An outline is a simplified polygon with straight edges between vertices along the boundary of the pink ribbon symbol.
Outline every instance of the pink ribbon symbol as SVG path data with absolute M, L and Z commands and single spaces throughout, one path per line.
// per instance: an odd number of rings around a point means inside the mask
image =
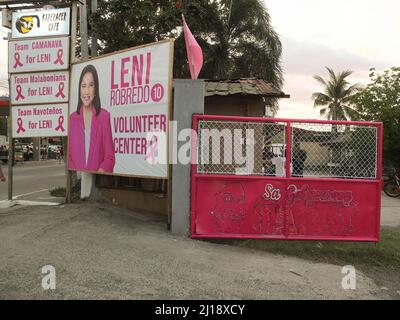
M 58 93 L 54 96 L 58 97 L 61 96 L 61 98 L 65 98 L 65 96 L 63 92 L 64 88 L 64 82 L 60 82 L 58 88 Z
M 15 64 L 13 66 L 14 69 L 19 66 L 22 67 L 23 65 L 20 60 L 20 54 L 17 52 L 14 53 Z
M 26 99 L 25 98 L 22 94 L 22 89 L 21 85 L 17 85 L 16 87 L 17 95 L 16 100 L 22 99 Z
M 154 165 L 156 161 L 155 160 L 155 152 L 157 151 L 158 141 L 156 136 L 154 135 L 153 135 L 150 141 L 148 152 L 147 152 L 145 157 L 146 161 L 150 163 L 152 165 Z M 150 160 L 147 159 L 151 158 L 150 159 Z
M 22 118 L 18 118 L 17 120 L 18 130 L 17 128 L 17 133 L 20 133 L 21 131 L 23 132 L 27 131 L 23 128 L 23 123 Z
M 63 65 L 64 63 L 62 60 L 63 53 L 63 49 L 59 49 L 57 52 L 57 60 L 53 63 L 55 64 L 60 63 L 60 65 Z
M 63 128 L 64 118 L 65 117 L 61 116 L 58 119 L 58 125 L 55 129 L 56 131 L 61 130 L 63 132 L 65 131 L 64 126 Z

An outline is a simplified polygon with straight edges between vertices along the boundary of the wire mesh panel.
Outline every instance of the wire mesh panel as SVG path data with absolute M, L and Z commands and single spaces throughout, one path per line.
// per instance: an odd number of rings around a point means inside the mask
M 285 176 L 285 124 L 277 122 L 256 122 L 199 120 L 198 127 L 197 173 L 212 174 L 260 175 L 281 176 Z
M 291 175 L 295 177 L 326 177 L 349 178 L 358 178 L 375 179 L 377 175 L 378 158 L 377 151 L 378 136 L 377 127 L 368 125 L 342 125 L 322 123 L 293 123 L 291 130 L 292 134 L 291 145 Z

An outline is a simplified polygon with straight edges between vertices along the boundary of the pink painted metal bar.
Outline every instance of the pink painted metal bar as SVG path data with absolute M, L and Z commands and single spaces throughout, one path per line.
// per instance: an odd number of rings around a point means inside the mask
M 380 236 L 380 221 L 381 215 L 380 217 L 381 199 L 381 193 L 383 181 L 382 174 L 382 160 L 383 138 L 383 123 L 379 123 L 378 130 L 378 137 L 377 154 L 378 170 L 377 174 L 377 178 L 379 181 L 379 183 L 376 194 L 377 199 L 377 203 L 379 210 L 379 214 L 377 214 L 376 233 L 379 240 Z
M 291 174 L 290 172 L 291 154 L 291 124 L 292 123 L 288 122 L 286 127 L 285 138 L 285 142 L 286 146 L 285 153 L 286 158 L 285 169 L 286 178 L 289 178 Z
M 206 235 L 208 234 L 202 234 L 200 235 L 196 234 L 191 236 L 191 238 L 196 239 L 206 238 L 211 239 L 215 238 L 216 239 L 230 238 L 235 239 L 252 239 L 273 240 L 277 240 L 300 241 L 308 241 L 312 240 L 325 241 L 335 241 L 358 242 L 377 242 L 377 239 L 373 237 L 370 238 L 366 237 L 362 239 L 355 237 L 348 237 L 340 239 L 333 237 L 318 237 L 318 239 L 311 239 L 306 237 L 294 236 L 288 238 L 284 237 L 260 236 L 255 237 L 254 235 L 229 235 L 229 238 L 225 235 L 212 234 Z
M 197 172 L 197 164 L 196 166 L 197 160 L 197 134 L 196 134 L 198 126 L 197 121 L 198 117 L 194 114 L 192 122 L 192 127 L 195 131 L 192 131 L 192 138 L 191 157 L 192 161 L 191 168 L 191 193 L 190 191 L 191 197 L 191 201 L 190 224 L 190 235 L 195 234 L 196 230 L 195 231 L 196 211 L 196 194 L 197 196 L 196 187 L 196 179 L 193 178 L 194 176 Z
M 265 179 L 270 180 L 270 179 L 274 180 L 278 180 L 280 181 L 285 178 L 273 176 L 261 175 L 231 175 L 209 174 L 194 174 L 194 177 L 198 179 L 228 179 L 235 180 L 235 179 L 239 180 L 244 178 L 250 180 L 256 180 Z M 316 177 L 289 177 L 290 180 L 299 181 L 318 181 L 337 182 L 341 182 L 346 181 L 346 183 L 372 183 L 377 184 L 381 183 L 379 179 L 362 179 L 336 178 L 320 177 L 322 178 Z
M 369 125 L 378 127 L 382 125 L 382 122 L 358 121 L 347 121 L 325 120 L 299 119 L 279 118 L 270 118 L 252 117 L 232 116 L 210 115 L 194 115 L 197 119 L 202 120 L 219 120 L 234 121 L 257 122 L 279 122 L 302 123 L 307 123 L 328 124 L 351 125 L 360 125 L 365 126 Z

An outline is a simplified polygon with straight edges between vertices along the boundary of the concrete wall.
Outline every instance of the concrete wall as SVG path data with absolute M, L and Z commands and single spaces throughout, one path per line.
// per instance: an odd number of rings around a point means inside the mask
M 102 188 L 101 191 L 102 197 L 116 205 L 133 210 L 133 211 L 146 212 L 154 213 L 167 216 L 167 201 L 166 197 L 162 194 L 158 194 L 156 193 L 139 191 L 119 189 L 108 189 Z
M 179 163 L 173 165 L 172 180 L 172 212 L 171 231 L 175 234 L 188 235 L 190 231 L 190 188 L 191 164 L 183 164 Z M 204 81 L 200 80 L 175 80 L 174 89 L 174 112 L 173 117 L 177 122 L 177 132 L 179 133 L 181 129 L 191 128 L 192 124 L 192 117 L 193 113 L 204 114 Z M 186 142 L 178 142 L 178 151 L 180 146 Z

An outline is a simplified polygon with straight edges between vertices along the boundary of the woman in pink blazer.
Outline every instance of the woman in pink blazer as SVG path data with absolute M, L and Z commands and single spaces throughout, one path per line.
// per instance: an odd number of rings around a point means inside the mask
M 110 113 L 101 107 L 99 92 L 99 81 L 97 71 L 93 65 L 87 65 L 82 71 L 79 82 L 79 100 L 77 106 L 77 111 L 70 115 L 69 130 L 68 168 L 72 170 L 85 171 L 95 171 L 101 173 L 105 172 L 109 173 L 113 172 L 115 161 L 110 120 Z

